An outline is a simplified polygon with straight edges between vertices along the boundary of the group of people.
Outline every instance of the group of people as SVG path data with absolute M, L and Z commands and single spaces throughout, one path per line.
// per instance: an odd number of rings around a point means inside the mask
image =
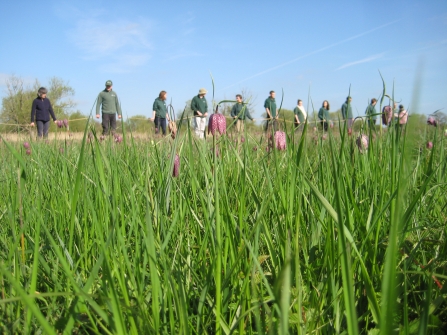
M 122 112 L 117 93 L 113 89 L 113 83 L 110 79 L 105 82 L 105 89 L 99 93 L 96 102 L 96 119 L 102 117 L 103 136 L 116 131 L 116 117 L 122 119 Z M 33 101 L 31 113 L 31 126 L 37 125 L 38 137 L 47 137 L 50 123 L 50 115 L 55 123 L 56 118 L 50 101 L 47 97 L 47 90 L 42 86 L 38 91 L 38 97 Z M 199 138 L 203 139 L 206 126 L 206 119 L 208 115 L 208 104 L 206 99 L 207 89 L 201 88 L 196 96 L 192 98 L 190 107 L 193 112 L 194 124 L 194 131 Z M 163 89 L 153 103 L 152 116 L 148 119 L 154 122 L 156 134 L 166 135 L 167 122 L 171 121 L 166 103 L 167 93 Z M 230 115 L 236 122 L 236 132 L 243 133 L 246 119 L 254 120 L 248 108 L 248 104 L 244 102 L 241 94 L 236 94 L 236 102 L 232 107 Z M 275 97 L 275 91 L 270 91 L 264 105 L 267 118 L 264 129 L 270 134 L 278 129 L 278 112 Z M 341 108 L 342 117 L 347 123 L 347 128 L 351 129 L 354 121 L 351 103 L 353 98 L 349 95 Z M 326 132 L 330 123 L 330 103 L 325 99 L 318 113 L 318 117 L 323 128 Z M 294 110 L 294 123 L 297 128 L 307 121 L 308 115 L 300 98 Z M 373 98 L 366 109 L 365 113 L 369 126 L 375 126 L 378 115 L 376 109 L 377 99 Z M 394 103 L 393 115 L 401 126 L 407 122 L 408 114 L 403 105 L 398 106 Z M 391 106 L 386 106 L 383 114 L 391 110 Z M 386 123 L 391 123 L 388 117 Z

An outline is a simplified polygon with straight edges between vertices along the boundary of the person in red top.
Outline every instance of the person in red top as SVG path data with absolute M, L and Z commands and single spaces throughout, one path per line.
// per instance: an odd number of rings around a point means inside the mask
M 38 91 L 38 96 L 33 102 L 31 112 L 31 126 L 34 127 L 36 123 L 37 125 L 38 138 L 47 138 L 50 124 L 50 114 L 54 122 L 56 122 L 56 118 L 50 101 L 46 96 L 47 95 L 47 91 L 45 87 L 41 87 Z

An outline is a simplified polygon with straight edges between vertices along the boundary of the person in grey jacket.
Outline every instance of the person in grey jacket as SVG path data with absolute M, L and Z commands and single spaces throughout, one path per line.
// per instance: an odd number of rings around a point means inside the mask
M 101 105 L 103 135 L 108 135 L 110 128 L 113 135 L 116 130 L 116 115 L 117 113 L 120 120 L 122 116 L 121 108 L 118 97 L 116 92 L 112 90 L 113 84 L 112 80 L 107 80 L 105 84 L 106 88 L 99 93 L 96 104 L 96 119 L 100 117 L 99 111 Z

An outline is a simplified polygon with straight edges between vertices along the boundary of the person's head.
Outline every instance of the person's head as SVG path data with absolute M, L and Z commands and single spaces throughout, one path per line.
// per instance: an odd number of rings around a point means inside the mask
M 352 101 L 352 97 L 350 96 L 349 95 L 346 99 L 346 102 L 351 102 Z
M 298 99 L 297 104 L 298 106 L 302 106 L 303 104 L 301 99 Z
M 41 97 L 39 98 L 45 99 L 47 94 L 47 89 L 44 87 L 40 87 L 38 91 L 38 97 Z
M 236 97 L 236 101 L 239 103 L 241 103 L 243 98 L 242 99 L 242 95 L 241 94 L 237 94 Z
M 271 98 L 275 98 L 276 92 L 275 94 L 275 90 L 274 92 L 273 90 L 269 92 L 269 94 Z
M 373 106 L 377 103 L 377 99 L 373 98 L 372 100 L 371 98 L 371 105 L 373 105 Z
M 203 97 L 204 96 L 206 95 L 207 91 L 205 88 L 201 88 L 199 91 L 198 95 Z
M 324 100 L 322 106 L 324 108 L 328 110 L 330 109 L 330 105 L 328 101 L 326 100 Z
M 167 92 L 163 90 L 159 93 L 159 98 L 162 100 L 166 100 L 167 98 Z
M 402 105 L 399 105 L 399 110 L 404 110 L 404 105 L 400 104 Z
M 106 90 L 109 91 L 111 90 L 113 86 L 113 82 L 111 80 L 107 80 L 105 84 Z

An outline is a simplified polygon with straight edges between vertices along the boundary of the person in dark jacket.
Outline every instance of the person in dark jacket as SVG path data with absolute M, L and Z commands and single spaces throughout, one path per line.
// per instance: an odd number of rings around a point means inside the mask
M 324 100 L 322 106 L 318 113 L 318 118 L 319 118 L 323 128 L 326 132 L 328 130 L 328 126 L 330 121 L 330 117 L 329 113 L 330 107 L 329 102 L 326 100 Z
M 31 112 L 31 126 L 34 127 L 36 123 L 37 125 L 38 138 L 47 138 L 50 124 L 50 114 L 54 122 L 56 122 L 56 118 L 50 101 L 47 97 L 46 99 L 47 92 L 46 88 L 42 87 L 38 89 L 38 96 L 33 102 Z
M 116 113 L 118 113 L 118 118 L 121 119 L 122 115 L 121 107 L 118 98 L 117 93 L 114 91 L 112 89 L 113 84 L 111 80 L 107 80 L 105 84 L 106 88 L 100 92 L 97 98 L 96 107 L 96 119 L 100 117 L 99 111 L 101 105 L 102 119 L 103 135 L 108 135 L 110 127 L 114 135 L 116 128 Z
M 278 129 L 278 118 L 279 116 L 277 112 L 277 109 L 275 97 L 276 93 L 273 90 L 269 92 L 269 97 L 265 100 L 264 105 L 265 111 L 266 109 L 267 119 L 265 129 L 267 133 L 271 136 L 272 127 L 273 127 L 273 131 L 277 131 Z
M 254 120 L 251 115 L 248 108 L 248 105 L 245 103 L 243 101 L 242 95 L 238 94 L 237 93 L 236 98 L 237 103 L 233 105 L 232 109 L 230 114 L 232 118 L 237 119 L 236 124 L 236 129 L 237 133 L 243 133 L 244 131 L 244 127 L 245 119 L 247 118 L 253 121 Z
M 167 110 L 166 102 L 167 96 L 167 92 L 165 91 L 161 91 L 158 98 L 156 98 L 153 104 L 153 115 L 151 119 L 150 120 L 154 121 L 155 127 L 155 134 L 159 134 L 160 127 L 163 135 L 166 135 L 166 118 L 169 122 L 169 116 Z

